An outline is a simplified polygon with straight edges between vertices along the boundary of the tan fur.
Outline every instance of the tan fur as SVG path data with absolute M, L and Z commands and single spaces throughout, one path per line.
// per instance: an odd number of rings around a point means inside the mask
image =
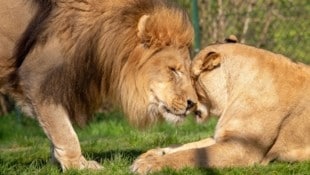
M 93 161 L 87 161 L 82 155 L 78 139 L 71 125 L 72 120 L 84 125 L 95 110 L 102 105 L 102 100 L 108 100 L 121 107 L 131 123 L 140 127 L 146 126 L 163 118 L 169 121 L 178 122 L 182 120 L 194 106 L 197 100 L 190 76 L 190 68 L 189 47 L 192 42 L 193 30 L 187 14 L 181 9 L 167 0 L 117 0 L 111 1 L 89 0 L 33 0 L 29 1 L 19 0 L 15 1 L 3 0 L 0 3 L 0 14 L 5 17 L 0 19 L 0 78 L 1 92 L 10 93 L 17 101 L 25 113 L 36 117 L 53 145 L 53 156 L 61 165 L 64 170 L 70 168 L 100 168 L 99 164 Z
M 271 161 L 276 160 L 292 162 L 310 160 L 310 67 L 301 63 L 295 63 L 281 55 L 272 53 L 268 51 L 241 44 L 219 44 L 206 47 L 194 59 L 192 65 L 192 71 L 201 104 L 198 108 L 198 120 L 206 120 L 210 113 L 220 117 L 216 127 L 214 138 L 209 138 L 204 140 L 183 145 L 177 148 L 171 147 L 151 150 L 141 156 L 134 162 L 132 169 L 141 174 L 162 169 L 166 166 L 177 169 L 188 167 L 223 167 L 246 166 L 257 164 L 267 164 Z

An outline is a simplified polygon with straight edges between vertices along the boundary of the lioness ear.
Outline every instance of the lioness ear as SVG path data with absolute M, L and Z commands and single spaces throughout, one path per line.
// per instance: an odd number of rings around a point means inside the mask
M 238 43 L 239 42 L 237 37 L 235 35 L 231 35 L 225 39 L 225 42 L 228 43 Z
M 219 66 L 221 62 L 221 58 L 220 54 L 219 54 L 215 52 L 209 52 L 204 58 L 203 63 L 201 67 L 201 69 L 202 71 L 211 70 Z
M 191 70 L 192 75 L 194 79 L 198 77 L 202 72 L 206 71 L 210 71 L 215 68 L 219 66 L 221 63 L 221 57 L 219 53 L 213 52 L 208 52 L 206 55 L 206 53 L 203 49 L 193 60 Z
M 145 31 L 146 25 L 150 16 L 148 15 L 142 15 L 144 16 L 140 17 L 137 28 L 138 28 L 138 32 L 137 34 L 141 41 L 142 42 L 144 42 L 146 39 Z

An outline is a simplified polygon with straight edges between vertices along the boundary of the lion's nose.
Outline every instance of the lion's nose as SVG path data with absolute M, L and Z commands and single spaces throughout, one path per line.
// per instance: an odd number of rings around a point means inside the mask
M 188 101 L 187 99 L 187 105 L 186 110 L 189 110 L 193 108 L 196 104 L 196 103 L 189 99 Z

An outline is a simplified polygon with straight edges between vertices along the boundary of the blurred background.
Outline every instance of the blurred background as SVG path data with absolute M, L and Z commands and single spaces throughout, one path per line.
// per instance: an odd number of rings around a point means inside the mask
M 202 48 L 212 43 L 219 42 L 223 42 L 225 38 L 231 35 L 236 35 L 240 42 L 244 43 L 276 52 L 291 58 L 291 59 L 309 64 L 310 59 L 307 55 L 310 51 L 310 0 L 176 0 L 190 13 L 195 30 L 195 41 L 193 44 L 195 54 Z M 14 110 L 14 104 L 5 96 L 0 93 L 0 116 Z M 103 106 L 102 111 L 106 110 L 111 107 L 108 104 L 107 107 Z
M 310 0 L 178 0 L 178 3 L 185 7 L 190 14 L 196 31 L 195 51 L 217 41 L 223 42 L 225 38 L 232 34 L 236 36 L 240 42 L 266 49 L 285 55 L 291 59 L 309 64 L 310 63 L 310 59 L 307 54 L 310 52 Z

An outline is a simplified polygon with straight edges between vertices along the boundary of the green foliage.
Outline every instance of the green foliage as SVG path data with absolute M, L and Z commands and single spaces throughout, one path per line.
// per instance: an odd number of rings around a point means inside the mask
M 213 118 L 207 123 L 197 125 L 191 116 L 182 125 L 174 126 L 166 123 L 158 124 L 151 128 L 141 131 L 134 128 L 128 124 L 121 113 L 117 111 L 98 115 L 94 121 L 84 128 L 75 128 L 79 136 L 84 155 L 89 159 L 93 159 L 98 161 L 104 166 L 104 170 L 98 171 L 82 170 L 84 171 L 72 170 L 62 173 L 59 167 L 51 164 L 50 159 L 50 145 L 48 140 L 35 120 L 27 118 L 17 118 L 15 113 L 8 116 L 0 117 L 0 174 L 6 175 L 25 174 L 43 174 L 56 175 L 60 174 L 71 175 L 75 174 L 88 175 L 104 174 L 107 175 L 128 175 L 132 174 L 129 170 L 129 168 L 135 158 L 147 150 L 152 148 L 168 146 L 173 144 L 190 142 L 211 136 L 213 132 L 217 119 Z M 182 175 L 189 174 L 193 175 L 224 174 L 270 174 L 274 175 L 283 174 L 307 174 L 310 170 L 310 166 L 309 162 L 292 164 L 288 163 L 274 163 L 268 166 L 256 166 L 244 168 L 208 169 L 188 168 L 178 171 L 167 169 L 153 174 L 157 175 L 161 174 Z
M 218 41 L 224 41 L 224 38 L 232 34 L 237 36 L 241 42 L 262 48 L 282 54 L 294 60 L 310 64 L 310 59 L 307 54 L 310 52 L 310 15 L 310 1 L 304 0 L 298 0 L 294 1 L 290 0 L 251 0 L 247 1 L 237 0 L 229 0 L 225 1 L 221 0 L 208 1 L 202 0 L 198 0 L 200 19 L 199 21 L 201 29 L 200 33 L 202 45 L 205 46 Z M 190 5 L 191 0 L 178 0 L 179 3 L 183 5 L 187 9 L 189 13 L 192 13 Z

